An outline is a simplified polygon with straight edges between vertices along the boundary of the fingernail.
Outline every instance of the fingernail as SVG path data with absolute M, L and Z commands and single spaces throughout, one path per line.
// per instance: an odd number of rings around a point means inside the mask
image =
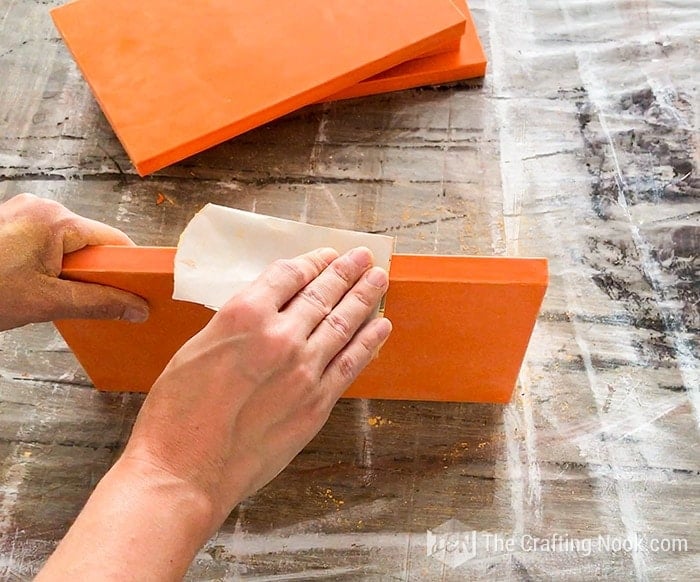
M 382 323 L 384 327 L 379 331 L 380 335 L 383 339 L 378 349 L 381 349 L 386 342 L 391 333 L 393 329 L 393 325 L 389 319 L 385 318 L 381 318 Z
M 350 251 L 349 255 L 352 260 L 360 267 L 364 268 L 370 265 L 373 259 L 372 253 L 368 248 L 364 247 L 359 247 Z
M 385 318 L 380 318 L 383 325 L 378 331 L 378 334 L 381 339 L 380 343 L 376 349 L 374 354 L 374 358 L 378 357 L 379 353 L 386 343 L 393 329 L 391 321 Z
M 376 267 L 369 270 L 366 277 L 368 282 L 372 285 L 380 289 L 386 287 L 388 283 L 388 277 L 386 272 L 382 268 Z
M 123 318 L 125 320 L 134 323 L 141 323 L 146 321 L 149 316 L 149 312 L 148 308 L 144 307 L 129 307 L 124 311 Z

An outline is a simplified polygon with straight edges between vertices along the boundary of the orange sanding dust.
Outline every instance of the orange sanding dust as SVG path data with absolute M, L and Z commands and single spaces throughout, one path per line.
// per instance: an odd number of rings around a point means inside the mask
M 138 1 L 78 0 L 51 11 L 55 23 L 107 117 L 140 175 L 145 175 L 350 86 L 401 63 L 431 51 L 463 34 L 466 20 L 451 0 L 289 0 L 144 0 Z
M 511 397 L 548 281 L 546 259 L 526 259 L 393 255 L 385 314 L 393 321 L 394 331 L 381 352 L 344 396 L 383 399 L 485 402 L 507 402 Z M 92 247 L 65 256 L 62 278 L 107 284 L 139 294 L 148 300 L 151 308 L 150 320 L 142 324 L 112 321 L 66 320 L 55 322 L 57 327 L 98 389 L 147 392 L 176 350 L 208 322 L 214 313 L 200 305 L 172 300 L 174 248 L 122 247 Z
M 324 101 L 339 100 L 413 88 L 426 85 L 450 83 L 456 81 L 485 76 L 487 59 L 482 46 L 471 14 L 464 0 L 453 0 L 466 17 L 465 32 L 461 38 L 458 50 L 444 52 L 430 56 L 411 60 L 396 66 L 326 98 Z

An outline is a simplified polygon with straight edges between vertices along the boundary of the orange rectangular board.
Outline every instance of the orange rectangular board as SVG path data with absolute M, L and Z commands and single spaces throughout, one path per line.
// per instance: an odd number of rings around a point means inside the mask
M 393 321 L 394 331 L 381 352 L 346 393 L 345 397 L 431 401 L 506 402 L 510 400 L 548 282 L 547 261 L 542 259 L 494 258 L 444 256 L 393 255 L 385 314 Z M 54 323 L 98 389 L 122 391 L 147 391 L 179 347 L 202 328 L 214 313 L 201 305 L 172 300 L 174 248 L 132 247 L 90 247 L 64 257 L 62 278 L 111 285 L 141 295 L 149 301 L 151 312 L 149 320 L 141 324 L 113 321 L 63 320 Z
M 207 0 L 144 0 L 137 2 L 106 0 L 78 0 L 51 11 L 55 23 L 112 126 L 140 175 L 145 175 L 353 85 L 380 72 L 432 50 L 464 33 L 465 18 L 451 0 L 294 0 Z
M 340 100 L 408 89 L 427 85 L 442 84 L 472 78 L 483 77 L 486 72 L 487 60 L 472 17 L 465 0 L 453 0 L 465 16 L 466 20 L 465 31 L 460 40 L 458 50 L 444 52 L 411 60 L 396 66 L 326 98 L 324 101 Z
M 441 44 L 436 48 L 420 55 L 419 59 L 420 58 L 434 55 L 458 50 L 461 42 L 461 37 L 459 38 L 452 39 L 449 41 Z M 452 0 L 456 5 L 463 0 Z

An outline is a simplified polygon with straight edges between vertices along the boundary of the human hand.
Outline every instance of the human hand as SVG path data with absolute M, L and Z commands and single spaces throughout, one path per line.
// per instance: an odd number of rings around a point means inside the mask
M 144 321 L 148 316 L 148 306 L 144 300 L 132 294 L 106 286 L 61 280 L 57 277 L 61 273 L 63 255 L 75 251 L 88 245 L 133 245 L 132 241 L 122 232 L 105 224 L 74 214 L 58 203 L 28 194 L 21 194 L 0 205 L 0 331 L 31 323 L 71 318 L 120 319 L 136 322 Z
M 389 285 L 385 270 L 373 267 L 371 251 L 362 247 L 340 257 L 332 249 L 320 249 L 291 260 L 275 262 L 245 291 L 233 298 L 216 314 L 207 327 L 182 347 L 156 382 L 145 401 L 120 463 L 147 465 L 182 480 L 212 507 L 209 534 L 221 524 L 235 505 L 273 479 L 320 430 L 341 395 L 376 354 L 391 332 L 391 323 L 383 317 L 368 320 Z
M 391 332 L 391 323 L 383 318 L 368 319 L 388 287 L 387 272 L 371 266 L 371 253 L 362 247 L 338 258 L 336 252 L 326 248 L 270 266 L 247 290 L 230 300 L 205 328 L 178 351 L 148 394 L 122 456 L 102 479 L 71 528 L 36 580 L 159 580 L 182 579 L 193 556 L 236 504 L 274 478 L 319 431 L 339 397 L 378 351 Z

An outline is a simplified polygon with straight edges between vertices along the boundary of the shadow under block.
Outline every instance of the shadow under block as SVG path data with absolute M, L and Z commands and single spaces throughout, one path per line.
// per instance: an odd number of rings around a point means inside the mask
M 393 321 L 394 331 L 378 356 L 343 396 L 383 399 L 506 403 L 510 400 L 548 282 L 547 261 L 542 259 L 494 258 L 439 256 L 393 255 L 385 315 Z M 63 320 L 54 323 L 98 389 L 120 391 L 148 391 L 174 353 L 209 321 L 214 313 L 201 305 L 172 300 L 174 248 L 132 247 L 106 247 L 90 247 L 65 256 L 62 278 L 110 285 L 141 295 L 149 301 L 152 313 L 146 323 L 138 324 L 116 321 Z
M 145 175 L 342 90 L 394 66 L 432 51 L 464 34 L 465 18 L 451 0 L 294 0 L 219 0 L 199 1 L 145 0 L 137 2 L 105 0 L 78 0 L 52 10 L 53 20 L 139 174 Z
M 464 0 L 455 0 L 455 3 L 466 18 L 465 31 L 460 40 L 458 50 L 444 52 L 411 60 L 396 66 L 326 98 L 324 101 L 334 101 L 414 88 L 427 85 L 442 84 L 472 78 L 482 77 L 486 74 L 487 59 L 470 12 Z

